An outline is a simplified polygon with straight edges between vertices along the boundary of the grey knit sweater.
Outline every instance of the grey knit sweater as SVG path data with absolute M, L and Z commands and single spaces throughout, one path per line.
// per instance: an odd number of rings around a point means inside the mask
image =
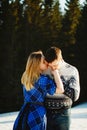
M 79 97 L 80 93 L 80 89 L 79 74 L 77 68 L 69 64 L 64 61 L 63 61 L 59 70 L 58 70 L 63 83 L 64 89 L 65 90 L 63 94 L 54 94 L 53 96 L 47 95 L 47 97 L 56 98 L 54 97 L 59 98 L 63 97 L 61 98 L 67 98 L 65 97 L 73 99 L 71 100 L 73 101 L 77 101 Z M 47 72 L 45 73 L 50 75 L 49 71 Z

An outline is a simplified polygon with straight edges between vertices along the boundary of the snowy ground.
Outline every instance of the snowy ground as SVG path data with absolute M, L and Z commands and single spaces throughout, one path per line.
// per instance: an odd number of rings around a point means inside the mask
M 87 103 L 85 103 L 80 105 L 79 105 L 73 108 L 72 107 L 71 113 L 72 111 L 71 116 L 71 129 L 69 130 L 87 130 Z
M 72 108 L 71 111 L 71 129 L 69 130 L 87 130 L 87 103 L 83 103 L 85 104 L 81 104 Z M 12 112 L 8 113 L 0 114 L 0 130 L 12 130 L 13 124 L 15 119 L 16 119 L 18 112 Z

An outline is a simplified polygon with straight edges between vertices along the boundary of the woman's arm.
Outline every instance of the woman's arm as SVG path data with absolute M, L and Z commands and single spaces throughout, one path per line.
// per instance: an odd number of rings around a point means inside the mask
M 52 70 L 52 73 L 54 77 L 54 80 L 56 84 L 56 92 L 57 94 L 61 94 L 64 93 L 64 89 L 62 81 L 59 74 L 58 70 Z

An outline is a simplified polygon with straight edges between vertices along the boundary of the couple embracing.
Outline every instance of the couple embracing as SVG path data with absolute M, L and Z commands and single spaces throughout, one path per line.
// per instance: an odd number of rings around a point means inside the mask
M 33 52 L 29 55 L 26 66 L 25 70 L 22 76 L 21 81 L 23 88 L 24 99 L 24 103 L 20 110 L 18 115 L 14 123 L 13 130 L 61 130 L 69 130 L 70 128 L 70 112 L 72 104 L 75 100 L 76 102 L 79 97 L 80 91 L 79 76 L 77 68 L 65 62 L 62 56 L 62 53 L 60 48 L 55 47 L 51 47 L 46 51 L 47 52 L 43 55 L 42 51 Z

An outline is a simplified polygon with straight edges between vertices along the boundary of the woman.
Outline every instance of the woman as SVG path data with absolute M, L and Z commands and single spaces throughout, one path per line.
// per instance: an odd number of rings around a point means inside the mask
M 56 91 L 57 90 L 54 81 L 47 76 L 42 74 L 44 70 L 46 70 L 48 66 L 41 51 L 37 51 L 39 52 L 32 52 L 29 56 L 26 66 L 26 68 L 22 76 L 21 81 L 23 85 L 24 101 L 24 103 L 15 121 L 13 128 L 13 130 L 46 130 L 46 110 L 43 104 L 45 98 L 47 93 L 51 95 L 53 95 Z M 53 72 L 54 77 L 55 76 L 55 72 Z

